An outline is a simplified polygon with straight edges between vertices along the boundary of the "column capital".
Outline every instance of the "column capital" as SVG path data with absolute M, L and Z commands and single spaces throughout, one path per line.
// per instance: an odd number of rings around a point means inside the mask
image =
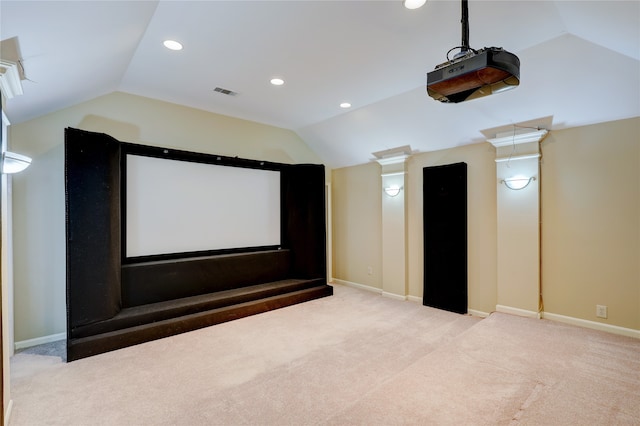
M 398 156 L 379 158 L 375 160 L 379 163 L 379 164 L 383 166 L 399 164 L 406 162 L 406 160 L 411 156 L 406 154 L 401 154 L 403 155 L 396 155 Z
M 406 162 L 412 154 L 412 150 L 410 146 L 407 145 L 382 151 L 371 153 L 375 156 L 374 160 L 379 163 L 382 167 L 383 176 L 388 173 L 404 171 Z
M 545 138 L 549 131 L 545 129 L 532 130 L 534 129 L 532 129 L 516 132 L 508 132 L 497 134 L 495 138 L 487 139 L 493 146 L 497 148 L 535 142 L 538 143 Z

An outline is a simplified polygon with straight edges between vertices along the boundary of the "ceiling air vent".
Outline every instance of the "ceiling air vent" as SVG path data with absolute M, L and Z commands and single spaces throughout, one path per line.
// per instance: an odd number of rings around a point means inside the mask
M 232 96 L 236 96 L 237 94 L 237 92 L 219 87 L 214 88 L 214 92 L 217 92 L 225 95 Z

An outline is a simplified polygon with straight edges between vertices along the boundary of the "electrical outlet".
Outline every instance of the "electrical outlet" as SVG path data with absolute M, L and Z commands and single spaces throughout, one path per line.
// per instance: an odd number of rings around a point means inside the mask
M 605 305 L 596 305 L 596 316 L 600 318 L 604 318 L 606 319 L 608 315 L 607 310 L 607 306 Z
M 372 266 L 369 266 L 368 265 L 367 270 L 368 275 L 372 275 L 373 274 L 373 270 Z

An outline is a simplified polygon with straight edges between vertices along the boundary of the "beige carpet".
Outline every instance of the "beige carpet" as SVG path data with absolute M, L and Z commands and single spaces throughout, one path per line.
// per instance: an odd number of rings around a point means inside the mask
M 640 340 L 545 321 L 495 314 L 483 320 L 424 307 L 416 303 L 398 301 L 356 289 L 336 285 L 334 296 L 65 364 L 57 357 L 19 353 L 12 358 L 12 398 L 14 402 L 10 425 L 389 425 L 401 424 L 474 425 L 526 424 L 545 425 L 640 425 Z

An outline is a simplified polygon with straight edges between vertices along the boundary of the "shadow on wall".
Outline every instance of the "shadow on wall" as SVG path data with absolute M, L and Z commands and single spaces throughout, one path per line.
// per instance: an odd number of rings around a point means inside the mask
M 268 150 L 264 150 L 260 159 L 266 161 L 283 163 L 288 164 L 293 164 L 294 160 L 287 152 L 281 149 L 272 149 Z
M 107 134 L 121 141 L 133 143 L 145 143 L 141 138 L 140 128 L 135 124 L 124 122 L 114 120 L 100 116 L 90 114 L 84 117 L 77 127 L 84 130 Z M 283 149 L 265 149 L 260 156 L 254 159 L 287 164 L 292 164 L 296 161 Z
M 62 332 L 66 329 L 65 258 L 65 246 L 64 223 L 65 217 L 64 184 L 64 144 L 59 144 L 49 150 L 34 157 L 32 165 L 24 172 L 13 177 L 13 216 L 14 296 L 15 340 L 20 341 L 42 336 L 46 336 Z
M 85 130 L 108 134 L 119 140 L 136 143 L 140 141 L 140 129 L 137 125 L 129 123 L 114 120 L 103 117 L 90 114 L 84 117 L 82 121 L 78 124 L 78 128 Z

